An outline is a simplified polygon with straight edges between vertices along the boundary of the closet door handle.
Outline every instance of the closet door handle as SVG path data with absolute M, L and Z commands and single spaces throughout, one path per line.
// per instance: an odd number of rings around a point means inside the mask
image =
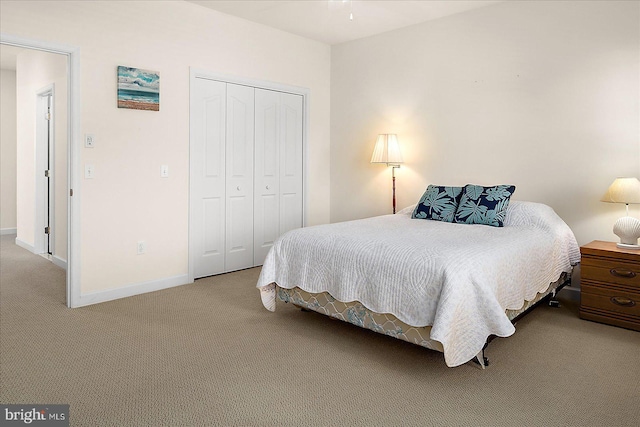
M 270 187 L 268 184 L 266 187 L 266 190 L 269 190 L 270 188 Z
M 241 189 L 241 187 L 239 186 L 237 186 L 237 190 L 240 191 Z

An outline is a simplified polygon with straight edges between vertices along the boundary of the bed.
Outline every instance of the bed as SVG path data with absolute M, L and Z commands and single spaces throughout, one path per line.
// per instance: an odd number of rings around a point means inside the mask
M 266 258 L 257 284 L 265 308 L 274 312 L 277 299 L 443 353 L 447 366 L 454 367 L 475 359 L 484 364 L 483 350 L 490 337 L 508 337 L 516 331 L 512 320 L 571 280 L 572 269 L 580 260 L 579 248 L 571 229 L 549 206 L 540 203 L 512 201 L 505 210 L 504 222 L 501 227 L 416 219 L 414 206 L 404 209 L 396 214 L 292 230 L 277 239 Z

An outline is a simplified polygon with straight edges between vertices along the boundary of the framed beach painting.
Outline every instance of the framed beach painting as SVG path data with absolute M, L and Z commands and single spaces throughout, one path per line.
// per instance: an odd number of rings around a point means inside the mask
M 159 72 L 152 71 L 122 66 L 118 66 L 117 72 L 118 78 L 117 90 L 118 108 L 136 109 L 141 110 L 159 111 Z

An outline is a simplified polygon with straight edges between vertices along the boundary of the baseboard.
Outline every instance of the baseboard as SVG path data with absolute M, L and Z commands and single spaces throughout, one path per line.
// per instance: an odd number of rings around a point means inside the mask
M 54 255 L 51 260 L 52 260 L 53 264 L 65 270 L 66 272 L 67 268 L 67 261 L 59 257 Z
M 67 261 L 63 259 L 58 256 L 51 256 L 48 257 L 53 264 L 59 267 L 64 269 L 66 272 L 67 268 Z M 25 249 L 35 254 L 35 248 L 31 245 L 16 237 L 15 241 L 16 245 Z
M 16 245 L 25 249 L 31 252 L 31 253 L 35 253 L 35 247 L 32 245 L 16 237 L 15 241 Z
M 17 228 L 2 228 L 4 229 L 0 229 L 0 235 L 6 235 L 17 234 Z
M 73 307 L 80 307 L 114 300 L 142 294 L 156 291 L 178 286 L 183 285 L 188 283 L 188 274 L 176 276 L 155 280 L 130 285 L 120 288 L 81 294 Z

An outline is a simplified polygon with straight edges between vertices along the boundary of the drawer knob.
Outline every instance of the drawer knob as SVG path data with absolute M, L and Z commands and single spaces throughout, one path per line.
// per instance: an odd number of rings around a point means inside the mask
M 634 300 L 628 298 L 622 297 L 615 297 L 615 296 L 610 298 L 610 301 L 615 304 L 621 306 L 628 307 L 632 307 L 636 304 Z
M 633 278 L 637 275 L 636 274 L 635 272 L 630 270 L 614 268 L 610 270 L 610 272 L 613 276 L 625 278 Z

